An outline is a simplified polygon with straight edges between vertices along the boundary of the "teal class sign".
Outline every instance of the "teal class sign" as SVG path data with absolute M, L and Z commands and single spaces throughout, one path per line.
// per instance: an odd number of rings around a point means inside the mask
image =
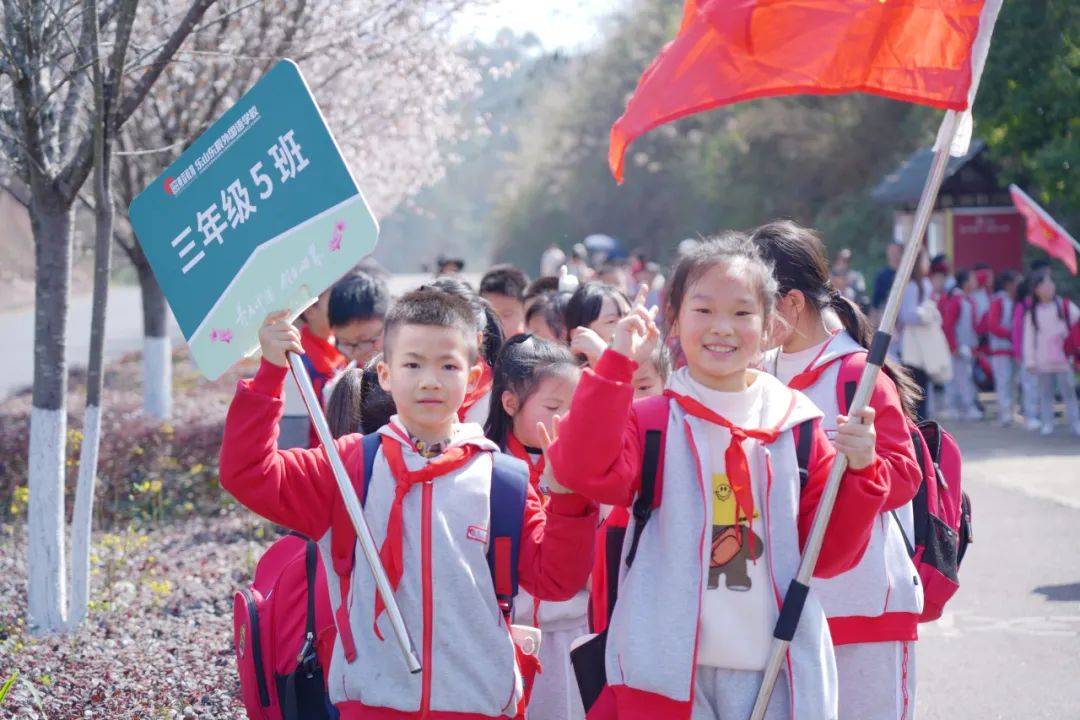
M 258 346 L 258 330 L 267 312 L 291 307 L 297 313 L 375 247 L 379 229 L 331 134 L 296 64 L 282 59 L 132 202 L 129 213 L 134 230 L 202 373 L 213 380 Z

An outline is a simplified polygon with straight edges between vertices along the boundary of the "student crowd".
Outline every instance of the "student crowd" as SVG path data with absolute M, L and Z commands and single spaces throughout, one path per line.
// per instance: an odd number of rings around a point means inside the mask
M 569 653 L 603 630 L 600 697 L 590 698 L 589 717 L 744 720 L 755 700 L 780 610 L 838 451 L 848 459 L 813 581 L 766 718 L 905 720 L 914 717 L 917 636 L 924 595 L 909 547 L 914 528 L 912 502 L 923 476 L 909 427 L 933 413 L 981 417 L 972 381 L 975 364 L 989 358 L 1002 422 L 1013 422 L 1018 384 L 1028 427 L 1053 431 L 1053 384 L 1065 398 L 1072 428 L 1080 434 L 1067 340 L 1077 308 L 1057 297 L 1049 272 L 991 274 L 982 267 L 950 274 L 943 261 L 921 261 L 905 293 L 894 349 L 865 409 L 849 418 L 843 386 L 864 361 L 873 329 L 857 301 L 862 289 L 844 252 L 831 265 L 818 235 L 787 221 L 681 244 L 669 278 L 643 253 L 592 268 L 585 248 L 545 251 L 539 279 L 508 265 L 493 266 L 474 289 L 454 274 L 461 261 L 443 263 L 447 274 L 395 299 L 377 270 L 350 271 L 292 324 L 287 308 L 268 316 L 261 331 L 262 362 L 255 376 L 240 383 L 227 417 L 221 456 L 221 484 L 254 512 L 318 541 L 337 629 L 320 649 L 329 700 L 340 718 L 383 718 L 579 720 L 587 715 Z M 368 569 L 350 559 L 356 537 L 340 522 L 342 504 L 329 462 L 300 417 L 286 418 L 286 352 L 298 353 L 323 399 L 339 453 L 363 501 L 365 514 L 424 669 L 414 676 L 405 668 Z M 514 456 L 526 495 L 513 545 L 498 546 L 495 528 L 506 509 L 492 498 L 499 453 Z M 531 626 L 542 632 L 537 656 L 511 627 Z M 651 518 L 630 511 L 648 476 Z M 507 598 L 505 579 L 512 577 L 518 597 Z M 612 550 L 613 528 L 626 531 Z

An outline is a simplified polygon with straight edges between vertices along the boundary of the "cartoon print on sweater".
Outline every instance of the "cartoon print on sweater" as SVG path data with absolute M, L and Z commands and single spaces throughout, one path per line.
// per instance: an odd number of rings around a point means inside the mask
M 713 492 L 713 509 L 712 548 L 707 589 L 718 589 L 720 576 L 725 574 L 725 587 L 729 590 L 743 592 L 749 590 L 752 586 L 747 567 L 748 562 L 754 562 L 762 556 L 764 546 L 762 539 L 753 531 L 744 514 L 739 517 L 735 494 L 725 473 L 714 473 L 712 478 Z M 754 520 L 761 515 L 754 509 Z

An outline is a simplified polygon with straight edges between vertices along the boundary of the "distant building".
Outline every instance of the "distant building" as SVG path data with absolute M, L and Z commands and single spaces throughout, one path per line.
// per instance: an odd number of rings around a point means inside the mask
M 996 271 L 1021 268 L 1025 227 L 1024 221 L 1012 204 L 1006 185 L 997 180 L 999 169 L 989 159 L 985 142 L 974 139 L 966 156 L 950 158 L 927 233 L 926 243 L 931 256 L 942 253 L 947 255 L 953 268 L 973 266 L 977 262 L 987 262 Z M 879 204 L 894 206 L 894 237 L 901 242 L 906 241 L 914 220 L 914 212 L 931 166 L 933 150 L 925 147 L 912 154 L 873 189 L 871 195 Z

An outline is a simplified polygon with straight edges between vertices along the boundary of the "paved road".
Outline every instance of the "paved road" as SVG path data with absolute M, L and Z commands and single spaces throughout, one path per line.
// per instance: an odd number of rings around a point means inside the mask
M 0 336 L 9 350 L 0 364 L 0 401 L 33 383 L 33 345 L 34 317 L 32 308 L 0 314 Z M 110 292 L 106 324 L 106 358 L 114 358 L 142 348 L 142 322 L 139 289 L 134 286 L 112 286 Z M 90 295 L 72 297 L 70 304 L 68 341 L 68 359 L 71 366 L 85 367 L 89 348 L 89 333 L 92 305 Z M 431 276 L 420 274 L 401 274 L 392 276 L 390 283 L 392 293 L 399 294 L 415 287 Z M 182 335 L 170 313 L 171 336 L 177 341 L 182 341 Z M 466 274 L 465 278 L 475 285 L 480 276 Z
M 31 385 L 33 381 L 33 352 L 34 314 L 32 308 L 0 314 L 0 334 L 8 349 L 0 366 L 0 399 Z M 112 286 L 110 292 L 106 321 L 106 358 L 113 358 L 142 348 L 142 322 L 140 292 L 137 286 Z M 70 365 L 85 367 L 89 350 L 90 325 L 92 305 L 91 296 L 84 295 L 71 298 L 69 309 L 67 353 Z M 171 334 L 178 339 L 183 338 L 170 313 Z
M 954 423 L 950 425 L 965 451 L 965 483 L 974 502 L 975 539 L 961 569 L 961 588 L 940 622 L 923 626 L 918 651 L 918 720 L 1080 719 L 1080 451 L 1080 439 L 1061 431 L 1048 439 L 1021 430 L 1003 430 L 984 423 Z

